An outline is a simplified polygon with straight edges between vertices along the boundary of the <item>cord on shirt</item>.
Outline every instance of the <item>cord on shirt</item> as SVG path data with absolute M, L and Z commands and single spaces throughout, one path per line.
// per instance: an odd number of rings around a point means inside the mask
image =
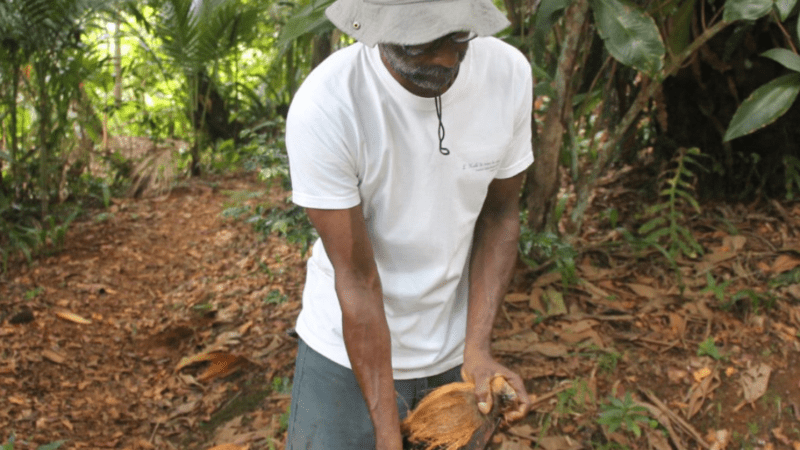
M 445 135 L 445 129 L 442 120 L 442 111 L 441 96 L 436 96 L 434 99 L 435 102 L 436 112 L 439 124 L 438 128 L 439 146 L 439 150 L 441 154 L 446 155 L 450 155 L 450 150 L 442 146 Z

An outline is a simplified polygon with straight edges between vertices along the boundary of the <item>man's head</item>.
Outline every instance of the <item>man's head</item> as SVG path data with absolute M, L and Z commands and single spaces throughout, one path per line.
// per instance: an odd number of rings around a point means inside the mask
M 369 46 L 379 44 L 382 58 L 392 74 L 406 89 L 418 95 L 430 97 L 440 95 L 450 86 L 458 73 L 460 63 L 465 57 L 469 40 L 475 37 L 493 35 L 508 26 L 508 19 L 488 0 L 338 0 L 326 9 L 327 16 L 341 30 Z

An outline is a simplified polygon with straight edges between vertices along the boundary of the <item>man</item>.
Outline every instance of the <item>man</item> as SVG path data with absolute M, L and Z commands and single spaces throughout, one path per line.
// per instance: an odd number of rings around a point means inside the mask
M 334 53 L 310 74 L 297 93 L 288 113 L 286 135 L 295 203 L 304 207 L 321 238 L 313 247 L 297 330 L 300 337 L 287 441 L 287 449 L 402 449 L 399 420 L 431 388 L 461 379 L 474 382 L 480 409 L 485 413 L 491 409 L 490 380 L 495 376 L 504 376 L 517 394 L 517 409 L 510 418 L 518 419 L 528 412 L 529 401 L 521 378 L 491 358 L 490 339 L 494 318 L 506 291 L 515 263 L 519 224 L 518 200 L 523 173 L 533 160 L 531 145 L 532 82 L 529 63 L 516 49 L 490 36 L 508 26 L 506 18 L 487 0 L 338 0 L 325 11 L 336 26 L 360 42 Z

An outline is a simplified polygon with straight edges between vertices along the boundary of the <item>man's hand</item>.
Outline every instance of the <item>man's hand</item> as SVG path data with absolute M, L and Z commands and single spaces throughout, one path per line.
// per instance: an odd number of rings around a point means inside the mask
M 479 409 L 483 414 L 487 414 L 492 410 L 495 395 L 500 394 L 514 406 L 504 411 L 504 417 L 507 422 L 517 421 L 526 416 L 530 409 L 531 403 L 523 382 L 519 375 L 500 364 L 487 354 L 465 356 L 465 360 L 462 366 L 462 377 L 465 381 L 473 383 L 476 387 L 476 395 Z M 497 381 L 502 377 L 502 382 Z

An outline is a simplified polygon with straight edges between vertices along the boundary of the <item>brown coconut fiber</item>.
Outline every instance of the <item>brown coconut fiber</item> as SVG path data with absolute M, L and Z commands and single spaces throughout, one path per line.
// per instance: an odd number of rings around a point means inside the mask
M 475 394 L 475 386 L 471 383 L 461 382 L 446 385 L 436 389 L 423 398 L 418 405 L 401 423 L 401 429 L 408 443 L 406 448 L 416 450 L 465 450 L 476 433 L 491 434 L 494 429 L 499 409 L 496 401 L 492 412 L 486 415 L 479 411 Z

